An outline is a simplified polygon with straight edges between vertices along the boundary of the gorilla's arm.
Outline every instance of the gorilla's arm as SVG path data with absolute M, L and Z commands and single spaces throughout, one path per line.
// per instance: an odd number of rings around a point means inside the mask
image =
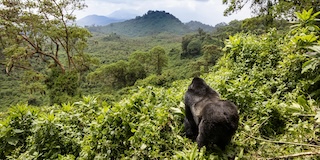
M 187 120 L 188 121 L 192 132 L 195 137 L 198 133 L 198 128 L 193 118 L 193 117 L 190 106 L 186 104 L 185 107 L 185 112 Z

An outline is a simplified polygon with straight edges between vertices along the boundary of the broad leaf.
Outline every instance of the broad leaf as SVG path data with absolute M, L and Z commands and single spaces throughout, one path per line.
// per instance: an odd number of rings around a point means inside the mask
M 304 73 L 310 69 L 313 70 L 315 70 L 316 67 L 318 62 L 314 59 L 310 60 L 306 62 L 303 64 L 301 73 Z
M 11 145 L 16 146 L 19 141 L 20 140 L 16 137 L 9 137 L 11 138 L 7 138 L 7 142 Z

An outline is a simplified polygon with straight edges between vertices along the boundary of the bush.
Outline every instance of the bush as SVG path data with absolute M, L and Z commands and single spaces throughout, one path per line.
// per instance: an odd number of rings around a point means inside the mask
M 37 119 L 39 111 L 35 108 L 30 107 L 26 105 L 18 105 L 9 109 L 8 113 L 7 118 L 1 121 L 0 126 L 1 127 L 0 132 L 0 143 L 1 141 L 0 150 L 0 159 L 5 159 L 8 155 L 9 157 L 12 153 L 19 152 L 23 152 L 27 150 L 27 139 L 32 133 L 31 128 L 32 130 L 32 125 L 35 119 Z

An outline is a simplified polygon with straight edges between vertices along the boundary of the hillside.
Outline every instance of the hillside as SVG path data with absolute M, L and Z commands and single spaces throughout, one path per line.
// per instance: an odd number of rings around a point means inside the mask
M 208 25 L 203 24 L 200 22 L 192 21 L 185 24 L 183 23 L 177 18 L 171 14 L 164 11 L 149 11 L 142 16 L 138 16 L 134 19 L 133 19 L 118 23 L 113 23 L 106 26 L 91 26 L 87 28 L 92 32 L 107 33 L 107 34 L 114 33 L 121 35 L 130 36 L 143 36 L 156 35 L 162 33 L 166 33 L 178 35 L 182 35 L 188 33 L 196 31 L 201 28 L 205 31 L 210 32 L 215 28 Z

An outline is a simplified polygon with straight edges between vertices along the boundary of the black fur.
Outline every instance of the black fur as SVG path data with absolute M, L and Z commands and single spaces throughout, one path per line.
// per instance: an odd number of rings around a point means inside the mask
M 213 144 L 217 145 L 220 149 L 224 150 L 226 145 L 230 143 L 231 139 L 238 127 L 239 116 L 236 105 L 229 101 L 220 99 L 219 94 L 206 84 L 204 80 L 200 78 L 194 78 L 192 82 L 189 86 L 184 98 L 185 108 L 185 112 L 186 116 L 184 120 L 184 124 L 187 137 L 191 139 L 196 140 L 199 148 L 206 146 L 207 148 Z

